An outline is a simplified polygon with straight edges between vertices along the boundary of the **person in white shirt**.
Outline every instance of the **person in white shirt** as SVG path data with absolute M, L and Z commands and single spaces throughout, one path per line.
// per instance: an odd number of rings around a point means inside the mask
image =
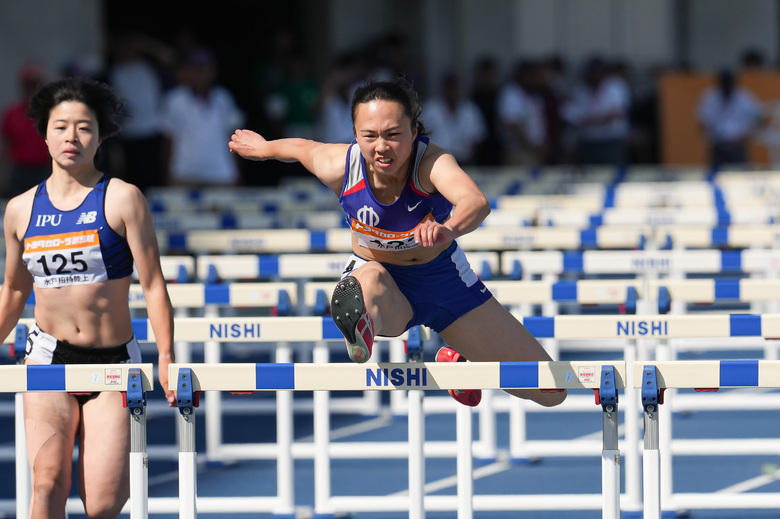
M 162 116 L 163 129 L 169 140 L 168 185 L 194 186 L 237 185 L 239 181 L 238 165 L 235 158 L 224 145 L 224 139 L 243 123 L 244 116 L 235 103 L 233 95 L 225 88 L 215 84 L 216 64 L 212 53 L 205 49 L 196 49 L 189 54 L 180 70 L 182 84 L 166 93 L 163 103 Z
M 482 113 L 476 104 L 470 99 L 464 96 L 461 79 L 455 72 L 451 71 L 443 74 L 439 95 L 433 97 L 426 101 L 425 115 L 427 125 L 435 139 L 444 148 L 449 150 L 460 164 L 469 165 L 474 163 L 476 147 L 487 137 L 487 129 Z
M 534 166 L 539 164 L 544 150 L 546 130 L 543 101 L 536 91 L 539 86 L 539 68 L 537 64 L 531 61 L 523 60 L 515 66 L 511 79 L 501 89 L 498 100 L 498 112 L 499 124 L 502 130 L 506 153 L 505 163 L 511 165 L 529 165 Z
M 160 111 L 163 93 L 163 84 L 160 74 L 147 55 L 152 54 L 156 57 L 168 50 L 156 51 L 163 46 L 140 34 L 128 33 L 119 35 L 114 43 L 114 61 L 109 70 L 108 82 L 124 100 L 126 116 L 121 121 L 123 131 L 118 140 L 123 152 L 121 164 L 125 166 L 121 176 L 144 191 L 162 182 L 162 135 Z M 170 61 L 170 57 L 159 59 L 163 62 Z
M 705 90 L 701 96 L 697 110 L 698 120 L 709 144 L 711 165 L 716 166 L 723 164 L 744 164 L 748 162 L 748 146 L 750 138 L 761 124 L 763 117 L 760 104 L 754 94 L 747 89 L 736 84 L 732 72 L 724 70 L 720 72 L 717 84 Z
M 608 74 L 607 64 L 599 58 L 592 58 L 585 67 L 582 84 L 576 88 L 571 100 L 564 108 L 564 117 L 577 133 L 577 161 L 583 165 L 624 165 L 627 159 L 626 141 L 630 130 L 629 113 L 631 102 L 630 91 L 624 79 Z

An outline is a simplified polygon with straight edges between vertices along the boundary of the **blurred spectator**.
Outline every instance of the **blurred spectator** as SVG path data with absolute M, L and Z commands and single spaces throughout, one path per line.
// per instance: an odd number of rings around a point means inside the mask
M 296 52 L 287 60 L 286 78 L 268 98 L 265 105 L 266 113 L 271 123 L 277 130 L 273 133 L 286 137 L 295 137 L 313 139 L 316 125 L 316 107 L 319 95 L 319 85 L 310 71 L 307 59 L 303 53 Z
M 232 93 L 216 83 L 217 64 L 211 50 L 201 47 L 191 51 L 178 69 L 179 85 L 166 93 L 163 99 L 162 126 L 166 138 L 165 163 L 168 169 L 168 184 L 173 185 L 197 186 L 220 185 L 233 185 L 238 183 L 239 175 L 236 158 L 230 154 L 225 143 L 231 133 L 243 123 L 244 115 L 236 105 Z
M 661 137 L 660 130 L 660 117 L 659 86 L 661 79 L 670 69 L 664 66 L 656 65 L 647 72 L 647 77 L 643 88 L 636 88 L 635 99 L 630 112 L 631 128 L 631 135 L 629 151 L 630 155 L 629 159 L 632 164 L 656 164 L 661 161 L 660 146 Z
M 543 99 L 538 94 L 540 76 L 538 63 L 528 60 L 521 60 L 514 68 L 509 81 L 505 83 L 499 94 L 498 105 L 498 115 L 505 146 L 505 165 L 539 165 L 543 154 L 546 131 L 545 127 Z
M 566 100 L 566 94 L 562 86 L 563 66 L 563 60 L 556 55 L 542 61 L 540 65 L 540 80 L 538 93 L 542 101 L 545 132 L 545 144 L 541 161 L 544 165 L 554 165 L 564 163 L 569 158 L 564 145 L 565 124 L 562 114 L 563 107 Z
M 272 125 L 266 112 L 268 100 L 272 93 L 278 91 L 287 80 L 288 69 L 287 64 L 297 50 L 299 46 L 296 36 L 290 29 L 284 26 L 279 26 L 268 37 L 268 44 L 260 45 L 257 50 L 258 60 L 252 72 L 252 90 L 250 112 L 257 119 L 255 123 L 261 134 L 266 135 L 270 138 L 282 138 L 283 134 L 279 133 L 284 129 Z
M 145 35 L 134 33 L 126 33 L 118 36 L 114 43 L 113 61 L 108 72 L 108 82 L 124 100 L 125 116 L 121 122 L 122 131 L 119 135 L 118 144 L 121 151 L 121 158 L 118 162 L 122 170 L 115 174 L 134 184 L 145 192 L 151 186 L 161 185 L 164 181 L 163 177 L 161 116 L 160 112 L 163 92 L 163 84 L 157 69 L 148 56 L 158 56 L 158 60 L 168 64 L 173 58 L 172 52 Z
M 414 86 L 418 92 L 426 92 L 425 83 L 426 78 L 423 72 L 423 68 L 410 51 L 410 47 L 407 37 L 395 31 L 378 38 L 372 42 L 366 52 L 376 66 L 370 74 L 376 79 L 389 79 L 400 75 L 406 77 Z
M 464 96 L 461 80 L 457 73 L 451 71 L 444 74 L 441 80 L 439 93 L 425 102 L 424 120 L 434 142 L 451 153 L 461 165 L 474 165 L 476 147 L 487 136 L 487 129 L 481 112 L 472 100 Z
M 749 140 L 762 123 L 763 116 L 760 105 L 755 95 L 747 89 L 736 84 L 732 71 L 724 70 L 719 73 L 717 84 L 705 90 L 701 96 L 697 110 L 697 117 L 709 145 L 711 165 L 716 166 L 727 164 L 746 164 L 748 160 L 748 148 Z
M 626 82 L 623 78 L 608 73 L 607 64 L 600 58 L 595 57 L 589 60 L 584 70 L 581 84 L 576 88 L 571 100 L 564 108 L 564 116 L 568 122 L 572 124 L 576 132 L 577 162 L 583 165 L 624 165 L 627 161 L 627 141 L 629 130 L 629 113 L 631 106 L 630 91 Z
M 19 194 L 45 180 L 51 172 L 52 163 L 44 138 L 37 133 L 34 122 L 25 115 L 29 98 L 46 79 L 44 70 L 41 65 L 29 61 L 19 69 L 17 77 L 21 96 L 19 100 L 7 106 L 3 111 L 0 127 L 3 145 L 0 157 L 0 183 L 0 197 L 10 198 Z
M 759 71 L 764 69 L 765 63 L 764 55 L 758 48 L 748 48 L 742 53 L 740 61 L 743 71 Z
M 354 134 L 351 110 L 351 101 L 355 86 L 364 76 L 360 58 L 357 54 L 349 54 L 340 58 L 334 70 L 326 80 L 320 93 L 320 100 L 318 104 L 317 129 L 317 140 L 328 143 L 350 143 L 354 138 Z
M 503 144 L 500 137 L 498 115 L 498 99 L 501 87 L 499 62 L 492 56 L 485 56 L 477 61 L 474 71 L 473 88 L 471 96 L 472 100 L 480 110 L 486 126 L 486 134 L 484 139 L 478 143 L 475 152 L 475 165 L 496 166 L 503 164 Z

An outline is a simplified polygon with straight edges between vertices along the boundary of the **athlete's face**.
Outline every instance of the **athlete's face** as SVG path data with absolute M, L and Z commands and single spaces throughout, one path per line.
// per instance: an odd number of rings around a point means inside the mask
M 50 113 L 47 127 L 46 140 L 50 154 L 54 161 L 64 169 L 87 164 L 91 166 L 100 142 L 97 120 L 93 112 L 83 103 L 72 101 L 65 101 L 55 106 Z
M 406 174 L 408 161 L 411 156 L 414 140 L 417 135 L 416 127 L 412 128 L 411 118 L 404 113 L 402 105 L 394 101 L 380 100 L 376 100 L 360 104 L 356 108 L 354 124 L 355 135 L 362 154 L 371 170 L 375 172 L 390 175 L 400 172 Z

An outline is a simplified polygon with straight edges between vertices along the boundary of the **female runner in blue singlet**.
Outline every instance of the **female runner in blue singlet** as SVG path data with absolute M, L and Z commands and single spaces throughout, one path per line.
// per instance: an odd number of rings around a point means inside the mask
M 251 130 L 236 130 L 229 143 L 230 150 L 249 160 L 297 161 L 338 195 L 352 233 L 353 256 L 349 259 L 345 273 L 333 292 L 330 314 L 345 337 L 350 358 L 356 362 L 366 362 L 371 355 L 374 336 L 397 336 L 414 325 L 425 325 L 436 331 L 448 345 L 437 352 L 436 361 L 547 361 L 552 360 L 532 334 L 494 298 L 472 270 L 455 239 L 476 229 L 491 211 L 487 199 L 450 153 L 428 140 L 419 117 L 421 110 L 417 94 L 402 77 L 392 81 L 373 81 L 358 88 L 353 97 L 352 112 L 355 140 L 352 144 L 330 144 L 295 138 L 268 141 Z M 549 407 L 563 402 L 567 393 L 520 389 L 507 391 Z M 478 405 L 482 394 L 479 390 L 449 391 L 455 399 L 466 405 Z
M 119 179 L 110 179 L 95 168 L 95 156 L 102 141 L 120 130 L 115 121 L 122 103 L 107 85 L 88 79 L 70 78 L 44 85 L 31 99 L 28 113 L 45 139 L 52 159 L 52 173 L 46 181 L 9 201 L 4 216 L 6 266 L 4 282 L 0 294 L 0 336 L 7 337 L 20 318 L 31 291 L 35 291 L 35 324 L 28 338 L 25 364 L 100 364 L 141 362 L 140 348 L 133 334 L 128 298 L 133 268 L 135 264 L 157 343 L 160 381 L 170 405 L 175 405 L 175 395 L 167 389 L 167 367 L 173 360 L 173 312 L 161 269 L 158 245 L 149 208 L 139 189 Z M 74 441 L 79 441 L 78 475 L 80 496 L 90 518 L 116 518 L 129 496 L 129 420 L 119 392 L 105 392 L 82 396 L 53 392 L 23 394 L 27 449 L 32 475 L 31 518 L 65 518 L 65 505 L 71 488 Z

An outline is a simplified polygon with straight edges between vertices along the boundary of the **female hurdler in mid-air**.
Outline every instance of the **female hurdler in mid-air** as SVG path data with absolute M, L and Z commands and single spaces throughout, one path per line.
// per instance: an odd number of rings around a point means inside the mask
M 338 195 L 351 229 L 353 253 L 331 299 L 331 315 L 345 338 L 350 359 L 365 363 L 371 355 L 375 336 L 398 336 L 414 325 L 425 325 L 436 331 L 447 344 L 437 352 L 436 361 L 547 361 L 552 360 L 532 334 L 497 301 L 473 272 L 455 239 L 476 229 L 491 211 L 485 196 L 449 153 L 426 138 L 418 96 L 403 77 L 390 81 L 371 81 L 357 88 L 351 105 L 355 139 L 352 144 L 330 144 L 295 138 L 268 141 L 250 130 L 236 130 L 229 143 L 230 150 L 247 159 L 298 162 Z M 512 389 L 507 392 L 549 407 L 564 401 L 566 391 L 547 392 L 536 389 Z M 462 404 L 476 406 L 481 398 L 481 390 L 451 391 L 451 395 Z

